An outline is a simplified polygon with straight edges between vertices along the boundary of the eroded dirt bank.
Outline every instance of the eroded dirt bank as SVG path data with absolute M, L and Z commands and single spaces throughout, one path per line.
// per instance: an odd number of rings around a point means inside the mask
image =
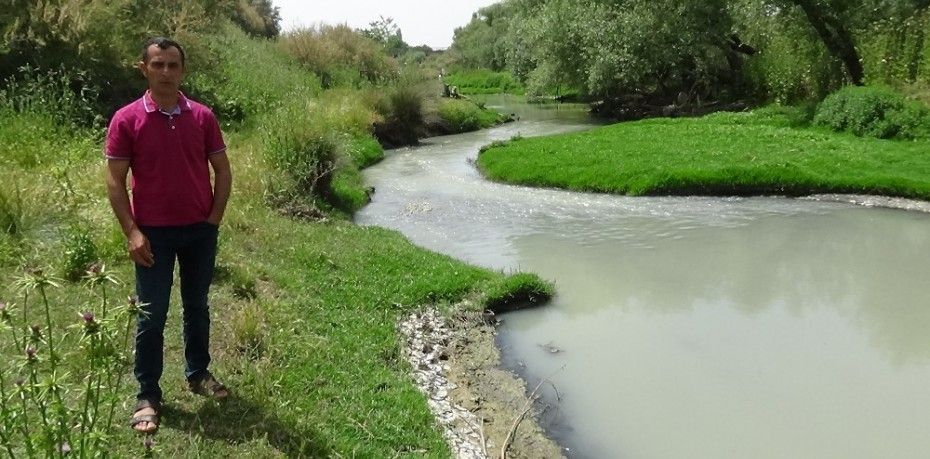
M 417 384 L 428 397 L 428 402 L 456 456 L 460 458 L 553 458 L 564 457 L 559 446 L 547 437 L 536 421 L 537 411 L 522 380 L 501 367 L 500 353 L 495 343 L 496 329 L 478 312 L 454 312 L 451 319 L 447 319 L 434 308 L 428 308 L 407 317 L 399 326 L 404 342 L 404 355 L 411 364 Z M 453 310 L 464 311 L 469 309 L 460 305 Z

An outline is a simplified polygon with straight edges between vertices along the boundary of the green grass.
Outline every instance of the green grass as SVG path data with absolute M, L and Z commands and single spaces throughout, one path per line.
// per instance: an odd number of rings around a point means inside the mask
M 719 113 L 700 118 L 654 119 L 606 126 L 579 133 L 516 140 L 485 149 L 479 156 L 478 166 L 490 179 L 528 185 L 633 195 L 756 195 L 760 194 L 801 195 L 813 193 L 868 193 L 930 200 L 930 141 L 898 141 L 863 138 L 819 128 L 804 127 L 800 116 L 792 110 L 763 109 L 744 113 Z
M 235 179 L 234 193 L 222 227 L 218 263 L 220 272 L 212 293 L 214 372 L 234 390 L 235 398 L 223 405 L 188 394 L 183 381 L 180 317 L 176 291 L 166 332 L 166 370 L 162 381 L 167 403 L 161 429 L 156 437 L 155 453 L 164 457 L 448 457 L 450 453 L 421 393 L 413 386 L 409 365 L 400 357 L 396 323 L 400 317 L 427 304 L 449 305 L 469 297 L 478 307 L 497 305 L 500 300 L 544 299 L 552 287 L 533 276 L 521 275 L 513 278 L 416 247 L 395 231 L 357 226 L 336 215 L 315 223 L 287 218 L 267 206 L 264 194 L 269 171 L 256 130 L 227 134 Z M 14 196 L 23 206 L 6 206 L 26 223 L 15 236 L 0 231 L 0 247 L 10 253 L 0 259 L 0 301 L 22 302 L 11 284 L 23 265 L 45 267 L 56 273 L 69 266 L 61 255 L 68 246 L 87 244 L 124 283 L 111 289 L 112 297 L 123 298 L 132 292 L 132 268 L 124 252 L 124 242 L 106 201 L 102 181 L 99 143 L 87 140 L 90 132 L 77 132 L 53 144 L 43 143 L 41 135 L 22 148 L 33 148 L 28 157 L 7 148 L 0 159 L 5 197 Z M 63 328 L 78 321 L 77 313 L 98 303 L 93 294 L 78 283 L 66 282 L 50 292 L 55 322 Z M 110 452 L 115 457 L 142 456 L 141 439 L 125 426 L 135 383 L 127 373 Z M 370 162 L 380 154 L 370 139 L 360 139 L 350 156 L 361 163 Z M 0 329 L 2 361 L 15 362 L 21 350 L 11 348 L 6 329 Z M 90 229 L 89 242 L 71 240 L 70 229 L 77 220 Z M 53 171 L 66 164 L 73 191 L 70 195 Z M 0 126 L 23 126 L 31 121 L 7 113 Z M 70 375 L 83 375 L 81 359 L 68 360 Z M 83 152 L 64 156 L 61 149 Z M 0 363 L 0 372 L 10 368 Z
M 444 82 L 450 86 L 456 86 L 460 94 L 508 94 L 521 95 L 525 94 L 525 88 L 507 72 L 496 72 L 485 69 L 478 69 L 456 72 L 448 75 L 444 77 Z

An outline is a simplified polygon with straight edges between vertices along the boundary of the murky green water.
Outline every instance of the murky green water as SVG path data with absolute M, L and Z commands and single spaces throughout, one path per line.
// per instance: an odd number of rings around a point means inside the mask
M 366 172 L 366 178 L 377 190 L 373 203 L 358 214 L 357 221 L 399 229 L 420 245 L 495 269 L 532 271 L 555 281 L 559 294 L 548 307 L 505 315 L 499 341 L 509 364 L 534 386 L 540 378 L 548 378 L 546 419 L 554 435 L 576 457 L 675 458 L 920 458 L 930 456 L 930 269 L 930 215 L 778 198 L 633 198 L 514 187 L 483 181 L 469 162 L 481 145 L 519 133 L 525 136 L 585 128 L 585 120 L 578 109 L 523 111 L 521 121 L 490 131 L 435 139 L 422 147 L 394 151 L 386 161 Z

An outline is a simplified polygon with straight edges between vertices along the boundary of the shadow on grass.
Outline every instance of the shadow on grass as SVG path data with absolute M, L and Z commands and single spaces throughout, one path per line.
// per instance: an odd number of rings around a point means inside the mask
M 319 435 L 312 431 L 298 430 L 296 426 L 281 421 L 273 414 L 266 412 L 265 408 L 247 399 L 233 395 L 223 403 L 205 402 L 197 412 L 186 411 L 176 406 L 167 405 L 163 406 L 163 425 L 175 429 L 208 438 L 233 444 L 244 443 L 262 438 L 267 438 L 268 443 L 287 457 L 331 457 L 332 450 Z

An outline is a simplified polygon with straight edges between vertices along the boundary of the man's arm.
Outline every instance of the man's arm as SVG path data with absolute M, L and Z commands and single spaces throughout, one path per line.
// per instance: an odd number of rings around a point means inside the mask
M 126 184 L 130 161 L 118 159 L 107 159 L 106 180 L 108 197 L 112 208 L 128 241 L 128 251 L 132 261 L 146 267 L 150 267 L 154 264 L 154 260 L 150 245 L 148 240 L 135 223 L 132 216 L 129 197 Z
M 230 165 L 227 154 L 223 151 L 209 156 L 209 161 L 213 170 L 214 176 L 214 192 L 212 209 L 207 221 L 212 224 L 219 225 L 222 220 L 231 193 L 232 181 L 232 174 Z

